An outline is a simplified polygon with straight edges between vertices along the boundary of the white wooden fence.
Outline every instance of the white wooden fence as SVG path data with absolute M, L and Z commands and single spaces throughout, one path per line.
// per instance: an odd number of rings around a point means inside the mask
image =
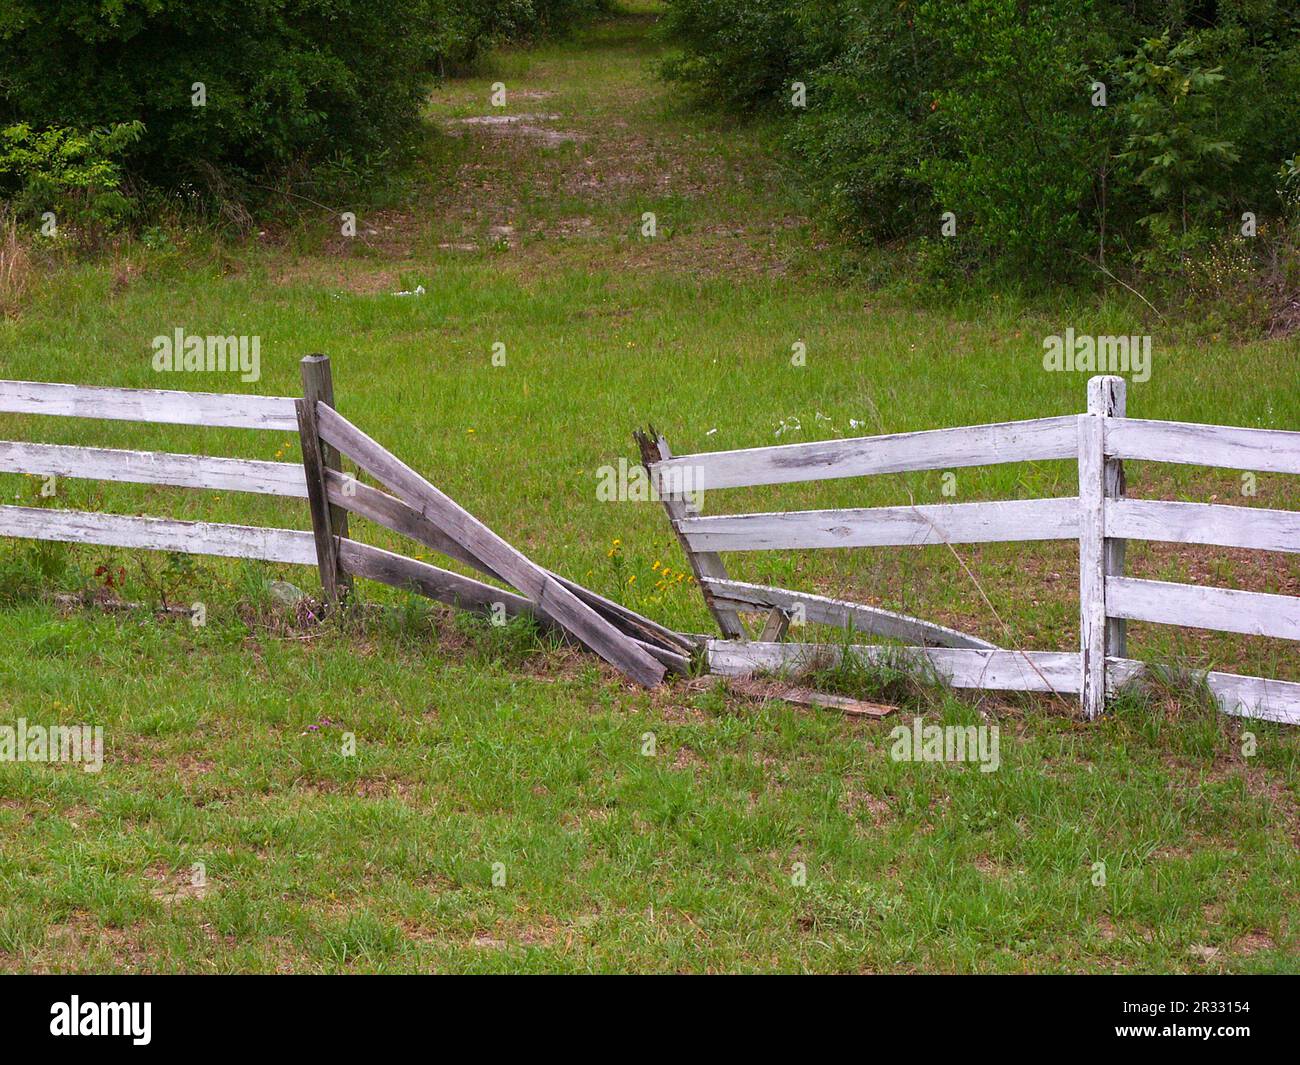
M 1136 620 L 1300 640 L 1300 598 L 1124 577 L 1124 541 L 1138 539 L 1287 552 L 1300 552 L 1300 512 L 1126 498 L 1123 463 L 1127 459 L 1203 465 L 1262 472 L 1300 474 L 1300 433 L 1125 418 L 1125 382 L 1116 376 L 1090 380 L 1087 413 L 1036 420 L 673 457 L 662 435 L 638 436 L 644 459 L 710 608 L 726 639 L 708 642 L 710 669 L 733 675 L 806 665 L 814 658 L 839 655 L 836 647 L 782 642 L 791 615 L 913 644 L 903 652 L 956 687 L 1077 694 L 1088 718 L 1102 712 L 1107 694 L 1138 678 L 1145 666 L 1126 657 L 1125 621 Z M 719 552 L 758 550 L 1048 540 L 1079 540 L 1081 650 L 1073 652 L 1003 650 L 977 638 L 916 618 L 801 592 L 729 580 Z M 691 498 L 696 491 L 1051 459 L 1077 459 L 1079 493 L 1067 498 L 705 516 L 693 510 Z M 1300 683 L 1210 672 L 1202 678 L 1227 713 L 1300 724 Z M 748 641 L 738 616 L 766 611 L 769 620 L 759 641 Z M 900 655 L 897 647 L 853 647 L 850 652 L 868 659 Z
M 302 359 L 303 398 L 290 398 L 145 390 L 0 380 L 0 412 L 296 432 L 302 444 L 302 463 L 8 441 L 0 441 L 0 471 L 277 495 L 306 500 L 313 523 L 309 531 L 0 504 L 0 536 L 255 559 L 318 566 L 327 604 L 333 607 L 346 597 L 354 575 L 411 590 L 460 607 L 529 616 L 599 654 L 643 686 L 661 683 L 667 670 L 686 672 L 697 643 L 534 563 L 336 411 L 328 358 L 318 355 Z M 356 541 L 349 536 L 348 513 L 364 517 L 519 590 L 519 595 L 479 580 Z M 394 493 L 387 493 L 342 473 L 341 453 Z

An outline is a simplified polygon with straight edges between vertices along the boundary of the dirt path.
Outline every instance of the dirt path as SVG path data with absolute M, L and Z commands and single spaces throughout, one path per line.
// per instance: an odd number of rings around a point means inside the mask
M 791 206 L 771 150 L 763 148 L 761 130 L 736 128 L 695 107 L 657 74 L 664 47 L 656 36 L 656 16 L 626 14 L 599 23 L 570 40 L 539 48 L 502 53 L 476 77 L 450 80 L 432 91 L 427 116 L 439 134 L 435 142 L 436 168 L 418 208 L 380 213 L 362 235 L 361 245 L 378 260 L 411 265 L 450 255 L 495 254 L 504 268 L 531 270 L 569 265 L 594 269 L 664 269 L 711 273 L 781 274 L 810 248 L 803 219 Z

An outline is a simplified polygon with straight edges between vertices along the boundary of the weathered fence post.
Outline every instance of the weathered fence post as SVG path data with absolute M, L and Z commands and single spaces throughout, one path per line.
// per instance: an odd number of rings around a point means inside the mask
M 296 404 L 305 474 L 319 569 L 326 605 L 334 607 L 351 592 L 351 576 L 343 570 L 339 561 L 338 538 L 348 537 L 347 512 L 329 503 L 325 478 L 325 469 L 341 472 L 341 460 L 336 450 L 320 439 L 316 406 L 318 402 L 334 407 L 334 397 L 329 358 L 321 353 L 304 357 L 300 364 L 304 395 Z
M 652 484 L 658 494 L 680 543 L 707 605 L 725 636 L 730 639 L 744 639 L 746 635 L 738 614 L 733 610 L 718 606 L 710 589 L 702 582 L 702 578 L 727 579 L 728 575 L 724 564 L 718 554 L 713 552 L 695 552 L 681 532 L 677 522 L 691 515 L 693 509 L 686 494 L 680 491 L 680 486 L 663 484 L 653 470 L 655 464 L 673 457 L 665 438 L 651 426 L 648 433 L 635 432 L 634 437 L 639 447 L 645 467 L 652 475 Z
M 1079 486 L 1081 705 L 1086 718 L 1093 719 L 1104 711 L 1106 695 L 1106 655 L 1120 655 L 1124 636 L 1122 625 L 1112 630 L 1108 623 L 1106 604 L 1106 578 L 1112 567 L 1123 567 L 1123 541 L 1116 541 L 1113 549 L 1105 536 L 1105 497 L 1123 493 L 1123 465 L 1112 471 L 1104 458 L 1105 417 L 1123 415 L 1125 381 L 1115 376 L 1100 376 L 1088 381 L 1088 412 L 1079 418 L 1078 476 Z
M 1088 389 L 1088 408 L 1090 413 L 1112 418 L 1126 418 L 1126 381 L 1120 376 L 1099 376 L 1090 379 Z M 1126 480 L 1123 459 L 1109 458 L 1105 460 L 1104 491 L 1105 498 L 1118 498 L 1126 495 Z M 1106 653 L 1108 657 L 1126 657 L 1126 621 L 1121 618 L 1106 617 Z M 1126 540 L 1121 538 L 1105 537 L 1105 573 L 1107 577 L 1124 575 Z

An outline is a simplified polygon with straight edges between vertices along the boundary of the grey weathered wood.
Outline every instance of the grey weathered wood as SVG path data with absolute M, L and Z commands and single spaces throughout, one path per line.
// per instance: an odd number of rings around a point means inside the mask
M 1105 472 L 1103 436 L 1105 421 L 1098 415 L 1084 415 L 1078 421 L 1079 538 L 1080 574 L 1079 584 L 1081 667 L 1081 705 L 1086 718 L 1093 719 L 1104 711 L 1106 693 L 1106 622 L 1108 614 L 1106 594 L 1107 590 L 1104 527 Z
M 759 636 L 759 642 L 781 642 L 786 636 L 790 622 L 790 617 L 780 607 L 772 607 L 766 616 L 763 627 Z
M 642 685 L 655 686 L 663 681 L 664 667 L 644 649 L 516 549 L 330 407 L 320 404 L 316 412 L 321 438 L 344 453 L 416 509 L 500 577 L 507 581 L 587 646 Z
M 297 424 L 293 398 L 91 386 L 57 383 L 0 380 L 0 412 L 188 425 L 294 431 Z
M 0 472 L 7 472 L 255 493 L 289 497 L 306 498 L 307 490 L 302 465 L 291 463 L 185 454 L 4 441 L 0 441 Z
M 1131 499 L 1107 500 L 1106 511 L 1106 532 L 1129 538 L 1181 543 L 1190 543 L 1284 552 L 1300 552 L 1300 512 L 1217 504 Z
M 1106 452 L 1113 457 L 1209 466 L 1263 472 L 1300 474 L 1300 432 L 1123 418 L 1117 418 L 1107 427 Z
M 663 459 L 659 468 L 665 478 L 689 476 L 692 484 L 704 490 L 800 482 L 876 474 L 1028 461 L 1073 458 L 1075 446 L 1074 415 L 1013 422 L 695 454 Z
M 1107 608 L 1113 615 L 1135 620 L 1289 639 L 1300 640 L 1300 598 L 1289 596 L 1130 578 L 1111 578 L 1107 581 L 1106 598 Z
M 315 562 L 313 535 L 306 531 L 187 521 L 159 518 L 16 506 L 0 506 L 0 536 L 243 558 L 309 565 Z
M 318 559 L 318 566 L 325 602 L 331 607 L 337 606 L 351 591 L 350 578 L 339 562 L 338 542 L 348 537 L 347 511 L 330 503 L 325 480 L 325 470 L 341 471 L 340 455 L 319 435 L 319 410 L 333 408 L 334 398 L 329 358 L 322 354 L 305 356 L 300 363 L 304 397 L 296 402 L 296 408 L 306 484 Z
M 331 502 L 450 557 L 494 579 L 501 580 L 500 576 L 445 534 L 434 524 L 400 499 L 334 471 L 326 471 L 326 487 Z M 689 656 L 696 648 L 693 640 L 653 621 L 560 575 L 548 570 L 553 577 L 583 601 L 620 627 L 648 643 L 656 643 L 678 655 Z
M 703 582 L 713 593 L 718 602 L 738 610 L 760 608 L 778 608 L 788 612 L 802 612 L 804 622 L 822 624 L 918 644 L 989 649 L 997 649 L 994 645 L 977 637 L 934 623 L 880 608 L 812 594 L 730 580 L 723 581 L 706 578 Z
M 1126 381 L 1120 376 L 1106 375 L 1091 378 L 1088 383 L 1087 402 L 1088 413 L 1106 419 L 1123 419 L 1126 415 Z M 1122 576 L 1125 568 L 1126 544 L 1124 539 L 1107 529 L 1104 545 L 1106 576 Z M 1126 493 L 1126 477 L 1122 458 L 1105 459 L 1104 492 L 1108 505 L 1110 500 L 1124 497 Z M 1124 619 L 1106 617 L 1106 652 L 1108 656 L 1121 657 L 1126 656 L 1126 623 Z M 1103 424 L 1103 436 L 1113 422 L 1108 421 Z
M 727 682 L 728 691 L 752 698 L 768 700 L 780 700 L 797 705 L 836 710 L 848 716 L 878 719 L 894 714 L 899 707 L 863 701 L 802 687 L 793 687 L 785 683 L 742 677 L 730 677 Z
M 922 545 L 929 544 L 1061 539 L 1074 539 L 1078 534 L 1078 499 L 1070 497 L 1024 500 L 765 513 L 686 518 L 676 522 L 676 526 L 695 551 L 735 551 Z
M 653 485 L 680 543 L 688 564 L 700 587 L 707 606 L 723 634 L 730 638 L 744 638 L 745 631 L 737 613 L 714 602 L 711 591 L 703 584 L 705 578 L 726 579 L 728 574 L 724 563 L 716 553 L 708 551 L 697 551 L 681 533 L 679 523 L 692 514 L 688 499 L 682 494 L 672 491 L 673 481 L 663 477 L 659 470 L 671 460 L 671 451 L 665 438 L 651 428 L 648 434 L 637 432 L 634 436 L 641 452 L 644 465 L 650 473 Z M 679 478 L 675 483 L 680 486 L 684 482 Z
M 1080 687 L 1079 655 L 1071 652 L 981 650 L 966 648 L 927 648 L 874 645 L 854 645 L 847 648 L 848 653 L 868 663 L 910 664 L 922 678 L 930 675 L 954 687 L 990 690 L 1044 691 L 1073 695 Z M 755 672 L 796 672 L 839 664 L 845 648 L 840 645 L 709 640 L 706 650 L 709 671 L 724 675 L 747 676 Z
M 535 616 L 532 603 L 522 596 L 446 570 L 429 564 L 349 539 L 339 539 L 339 559 L 344 568 L 351 574 L 402 589 L 415 590 L 428 597 L 464 609 L 474 609 L 489 612 L 498 605 L 506 617 Z
M 506 617 L 529 616 L 568 639 L 573 639 L 550 619 L 538 611 L 532 602 L 519 595 L 417 560 L 349 539 L 339 540 L 340 562 L 350 574 L 404 590 L 413 591 L 460 609 L 479 610 L 490 613 L 499 608 Z M 678 673 L 689 673 L 690 661 L 688 656 L 641 641 L 642 648 L 664 665 Z

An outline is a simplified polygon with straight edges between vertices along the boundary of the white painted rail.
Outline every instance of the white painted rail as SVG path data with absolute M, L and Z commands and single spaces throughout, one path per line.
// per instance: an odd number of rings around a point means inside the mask
M 0 536 L 253 559 L 295 564 L 314 565 L 316 561 L 313 533 L 303 531 L 44 508 L 3 505 L 0 509 Z
M 1123 418 L 1109 418 L 1106 427 L 1106 455 L 1121 459 L 1138 459 L 1173 463 L 1201 465 L 1262 472 L 1300 474 L 1300 432 Z
M 1025 500 L 713 516 L 682 519 L 676 526 L 695 551 L 735 551 L 925 545 L 929 544 L 1070 539 L 1078 537 L 1078 499 L 1072 497 Z
M 1052 418 L 716 452 L 677 456 L 655 465 L 667 483 L 687 483 L 702 490 L 804 482 L 878 474 L 1075 457 L 1074 415 Z
M 57 383 L 0 380 L 0 413 L 30 414 L 199 426 L 263 429 L 297 433 L 298 428 L 293 398 L 91 386 Z
M 0 472 L 8 472 L 266 494 L 306 499 L 307 489 L 302 464 L 210 456 L 4 441 L 0 441 Z

